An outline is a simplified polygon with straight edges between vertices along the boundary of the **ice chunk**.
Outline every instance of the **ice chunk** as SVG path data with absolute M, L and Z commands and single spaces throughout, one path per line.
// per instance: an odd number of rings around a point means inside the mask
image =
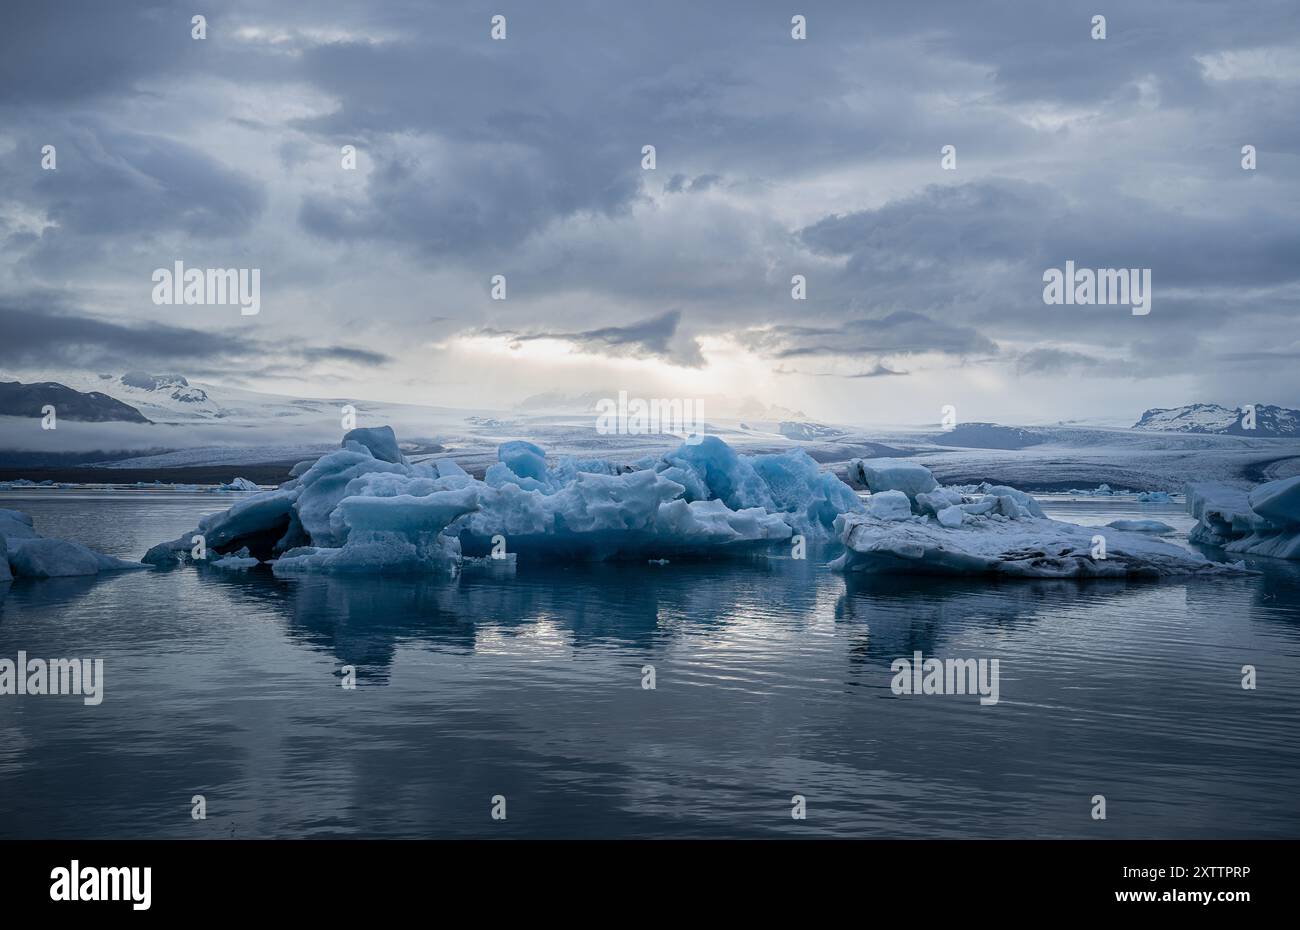
M 1127 532 L 1138 532 L 1165 535 L 1175 532 L 1173 527 L 1161 521 L 1150 519 L 1117 519 L 1107 524 L 1108 527 Z
M 14 576 L 42 578 L 94 575 L 100 572 L 143 567 L 138 563 L 128 562 L 104 555 L 75 542 L 57 539 L 35 538 L 20 541 L 11 545 L 8 557 L 10 567 Z
M 473 487 L 457 490 L 439 491 L 417 496 L 406 494 L 395 496 L 351 496 L 342 500 L 331 516 L 333 537 L 346 539 L 354 532 L 383 532 L 399 534 L 414 539 L 421 534 L 439 533 L 457 518 L 478 509 L 478 492 Z
M 38 536 L 34 528 L 32 518 L 24 512 L 10 509 L 0 509 L 0 536 L 9 539 L 30 539 Z
M 942 510 L 952 506 L 959 505 L 963 502 L 962 494 L 955 488 L 940 487 L 929 493 L 920 493 L 916 495 L 917 512 L 926 515 L 936 515 Z
M 261 564 L 260 560 L 250 557 L 248 548 L 244 548 L 223 558 L 211 561 L 210 565 L 215 568 L 228 571 L 237 571 L 251 569 Z
M 36 531 L 31 517 L 21 511 L 0 509 L 0 561 L 4 561 L 4 570 L 0 574 L 0 582 L 15 576 L 42 578 L 93 575 L 100 572 L 142 567 L 139 563 L 127 562 L 102 554 L 74 541 L 42 538 Z
M 700 440 L 687 442 L 654 465 L 660 475 L 682 486 L 684 499 L 688 501 L 720 500 L 732 510 L 755 508 L 786 514 L 786 519 L 796 532 L 816 538 L 829 538 L 836 515 L 846 511 L 861 512 L 863 505 L 851 488 L 832 474 L 820 470 L 815 461 L 802 450 L 743 457 L 715 435 Z
M 1230 552 L 1300 560 L 1300 514 L 1296 511 L 1300 502 L 1300 476 L 1262 484 L 1249 492 L 1236 487 L 1215 483 L 1194 483 L 1187 487 L 1187 506 L 1198 522 L 1189 535 L 1191 541 L 1223 547 Z
M 461 553 L 457 539 L 442 535 L 422 534 L 414 540 L 403 533 L 359 531 L 351 534 L 346 544 L 339 548 L 305 547 L 290 550 L 271 564 L 276 576 L 307 573 L 402 573 L 457 572 Z
M 1137 501 L 1143 503 L 1168 503 L 1172 501 L 1171 495 L 1165 491 L 1151 491 L 1149 492 L 1140 492 L 1137 496 Z
M 235 477 L 231 482 L 218 486 L 218 490 L 225 491 L 247 491 L 256 492 L 261 490 L 257 484 L 248 479 L 241 477 Z
M 955 528 L 961 526 L 964 516 L 964 511 L 958 506 L 950 506 L 941 510 L 935 515 L 938 523 L 942 526 L 948 528 Z
M 873 492 L 897 490 L 902 492 L 914 500 L 918 494 L 932 492 L 938 485 L 928 468 L 918 464 L 897 459 L 852 459 L 848 471 L 850 476 Z
M 830 567 L 845 572 L 960 575 L 981 574 L 1027 578 L 1155 577 L 1196 574 L 1240 574 L 1245 568 L 1211 562 L 1201 555 L 1144 534 L 1113 531 L 1105 533 L 1105 549 L 1093 545 L 1098 529 L 1033 516 L 1012 493 L 989 494 L 978 504 L 983 513 L 976 513 L 969 504 L 955 505 L 940 511 L 937 517 L 919 517 L 905 521 L 880 519 L 872 514 L 844 514 L 835 523 L 847 550 Z M 1002 511 L 1015 510 L 1016 516 Z
M 721 548 L 736 550 L 791 537 L 792 529 L 782 516 L 759 508 L 732 509 L 721 501 L 686 501 L 683 486 L 650 470 L 616 476 L 581 473 L 571 484 L 550 495 L 512 485 L 480 492 L 479 509 L 456 524 L 465 553 L 479 556 L 490 551 L 492 538 L 499 536 L 507 540 L 510 549 L 533 558 L 560 558 L 590 560 L 626 559 L 667 553 L 704 555 Z
M 1280 527 L 1300 526 L 1300 476 L 1274 481 L 1257 486 L 1248 494 L 1248 502 L 1251 510 L 1257 515 Z
M 197 533 L 203 536 L 207 548 L 216 551 L 235 549 L 247 546 L 255 553 L 270 551 L 289 526 L 293 506 L 298 495 L 297 489 L 277 489 L 254 495 L 238 502 L 226 511 L 205 516 L 200 521 Z
M 1012 487 L 1001 485 L 989 485 L 985 483 L 979 487 L 985 494 L 994 497 L 1010 497 L 1017 505 L 1019 509 L 1024 511 L 1031 516 L 1041 518 L 1045 517 L 1043 510 L 1037 501 L 1032 495 Z
M 291 487 L 294 482 L 282 487 L 279 491 L 293 498 L 290 502 L 304 529 L 314 543 L 319 545 L 336 546 L 343 541 L 333 536 L 330 524 L 330 515 L 341 500 L 349 494 L 348 485 L 355 478 L 380 472 L 408 475 L 407 467 L 375 458 L 366 453 L 343 449 L 321 457 L 316 464 L 297 480 L 297 487 Z M 245 503 L 259 500 L 256 496 Z
M 759 506 L 770 511 L 776 506 L 767 483 L 759 474 L 749 459 L 741 456 L 717 436 L 706 436 L 700 441 L 686 443 L 664 457 L 664 467 L 660 469 L 666 477 L 683 485 L 687 501 L 719 499 L 728 507 L 735 510 Z
M 520 478 L 530 478 L 544 484 L 547 482 L 547 472 L 544 452 L 539 446 L 527 441 L 518 440 L 501 444 L 498 449 L 498 459 L 511 473 Z
M 800 449 L 778 454 L 762 454 L 749 457 L 749 462 L 766 485 L 772 502 L 769 509 L 786 515 L 787 520 L 797 532 L 815 537 L 830 536 L 835 518 L 842 512 L 860 512 L 863 508 L 862 501 L 851 488 L 828 471 L 822 471 L 807 453 Z
M 910 519 L 912 515 L 911 503 L 906 494 L 898 490 L 886 490 L 872 494 L 868 502 L 867 511 L 873 518 L 881 520 L 903 520 Z
M 401 453 L 395 434 L 390 426 L 367 428 L 355 428 L 346 433 L 343 439 L 344 448 L 349 442 L 355 442 L 366 448 L 376 460 L 396 464 L 405 464 L 405 460 Z

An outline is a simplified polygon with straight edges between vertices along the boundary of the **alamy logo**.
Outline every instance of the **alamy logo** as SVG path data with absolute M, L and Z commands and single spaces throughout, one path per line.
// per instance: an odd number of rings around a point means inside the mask
M 955 659 L 924 658 L 920 650 L 914 652 L 912 659 L 900 658 L 893 661 L 890 671 L 894 673 L 891 689 L 895 695 L 934 694 L 980 694 L 980 705 L 990 706 L 999 703 L 999 659 Z
M 151 905 L 151 867 L 106 867 L 80 866 L 79 861 L 74 859 L 68 867 L 57 867 L 51 871 L 50 877 L 53 881 L 50 890 L 50 899 L 56 901 L 130 901 L 134 910 L 140 911 L 149 909 Z
M 154 271 L 151 278 L 155 285 L 152 292 L 153 302 L 157 305 L 239 305 L 242 315 L 257 315 L 260 311 L 260 269 L 185 268 L 182 261 L 177 260 L 172 269 L 160 268 Z
M 597 413 L 596 430 L 599 435 L 635 435 L 668 434 L 698 441 L 704 430 L 702 401 L 689 399 L 629 398 L 626 391 L 619 391 L 617 400 L 603 397 L 596 404 Z
M 82 695 L 84 705 L 95 706 L 103 701 L 103 659 L 28 659 L 26 652 L 19 650 L 16 661 L 0 657 L 0 695 Z
M 1140 269 L 1076 269 L 1074 261 L 1067 261 L 1064 269 L 1050 268 L 1043 272 L 1042 279 L 1046 285 L 1043 292 L 1044 303 L 1050 305 L 1130 305 L 1133 315 L 1148 315 L 1151 310 L 1152 287 L 1152 270 L 1148 268 Z

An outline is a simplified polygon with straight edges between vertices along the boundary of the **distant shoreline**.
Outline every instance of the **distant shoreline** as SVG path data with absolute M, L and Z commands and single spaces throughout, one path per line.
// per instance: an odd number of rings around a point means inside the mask
M 36 482 L 48 480 L 58 483 L 81 484 L 134 484 L 138 482 L 172 484 L 200 484 L 217 485 L 229 482 L 236 477 L 244 477 L 260 485 L 276 486 L 290 479 L 289 472 L 295 462 L 273 462 L 266 463 L 143 468 L 112 468 L 85 466 L 0 467 L 0 482 L 27 479 Z

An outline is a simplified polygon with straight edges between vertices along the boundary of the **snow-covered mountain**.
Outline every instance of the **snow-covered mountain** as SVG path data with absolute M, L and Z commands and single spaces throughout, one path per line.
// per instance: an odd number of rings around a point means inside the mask
M 185 425 L 217 421 L 240 421 L 263 422 L 269 419 L 293 419 L 304 416 L 337 419 L 339 407 L 349 400 L 315 400 L 263 393 L 190 381 L 186 376 L 175 373 L 157 374 L 133 369 L 120 375 L 107 373 L 66 373 L 59 376 L 59 381 L 83 392 L 98 391 L 132 406 L 156 423 Z
M 61 383 L 46 381 L 25 384 L 18 381 L 0 382 L 0 416 L 40 418 L 46 405 L 53 406 L 58 416 L 66 420 L 97 423 L 110 422 L 145 423 L 150 422 L 139 410 L 104 393 L 94 391 L 82 392 Z
M 1169 432 L 1229 434 L 1265 437 L 1290 437 L 1300 435 L 1300 411 L 1273 405 L 1261 404 L 1254 405 L 1254 427 L 1250 428 L 1244 408 L 1236 409 L 1200 403 L 1173 408 L 1155 408 L 1147 410 L 1133 428 L 1139 430 Z

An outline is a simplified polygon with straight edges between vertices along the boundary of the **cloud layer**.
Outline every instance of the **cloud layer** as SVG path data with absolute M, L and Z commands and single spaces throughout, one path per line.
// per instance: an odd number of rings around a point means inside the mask
M 191 39 L 191 7 L 158 2 L 5 4 L 0 17 L 0 364 L 12 370 L 151 366 L 224 375 L 249 385 L 408 399 L 507 404 L 527 394 L 619 378 L 743 394 L 845 420 L 868 400 L 898 420 L 925 418 L 941 402 L 966 402 L 987 417 L 1056 419 L 1201 400 L 1233 403 L 1243 397 L 1300 406 L 1295 366 L 1300 270 L 1300 23 L 1289 0 L 1248 5 L 1142 0 L 1110 11 L 1105 41 L 1090 38 L 1095 3 L 812 3 L 805 42 L 790 38 L 790 7 L 770 2 L 526 5 L 508 13 L 508 39 L 492 41 L 486 4 L 227 3 L 209 13 L 207 39 Z M 262 315 L 154 307 L 148 275 L 180 259 L 192 266 L 262 268 Z M 1065 265 L 1153 269 L 1153 312 L 1136 318 L 1124 308 L 1044 306 L 1042 272 Z M 489 280 L 507 276 L 509 299 L 492 300 Z M 43 145 L 56 146 L 57 170 L 41 170 Z M 1258 169 L 1240 167 L 1245 144 L 1256 146 Z M 807 299 L 791 299 L 792 276 L 806 278 Z M 940 150 L 955 145 L 956 170 L 943 170 Z M 355 146 L 357 170 L 343 169 L 342 147 Z M 656 147 L 655 170 L 642 168 L 644 145 Z M 484 355 L 479 336 L 505 345 Z

